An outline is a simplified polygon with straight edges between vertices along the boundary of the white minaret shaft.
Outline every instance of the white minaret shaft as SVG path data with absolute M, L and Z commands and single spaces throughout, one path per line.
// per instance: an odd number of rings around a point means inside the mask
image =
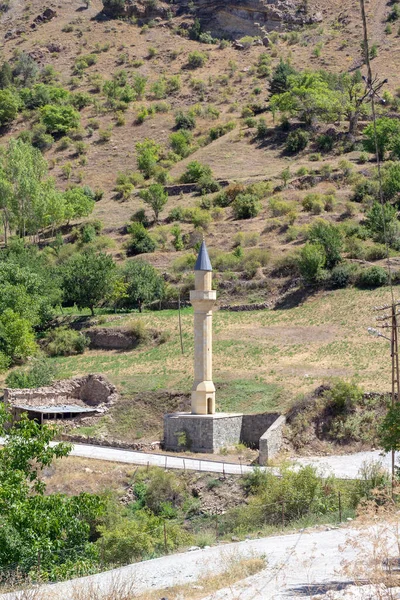
M 205 243 L 203 240 L 195 267 L 195 290 L 190 293 L 191 302 L 194 308 L 194 384 L 192 389 L 191 402 L 192 414 L 202 415 L 215 413 L 215 387 L 212 380 L 212 309 L 216 300 L 216 293 L 212 288 L 212 269 Z

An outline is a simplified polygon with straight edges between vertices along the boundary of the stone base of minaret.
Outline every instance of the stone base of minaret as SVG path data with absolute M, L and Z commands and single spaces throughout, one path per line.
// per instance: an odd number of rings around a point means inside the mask
M 243 415 L 234 413 L 218 413 L 201 415 L 189 413 L 173 413 L 164 416 L 164 449 L 171 451 L 189 451 L 203 453 L 213 453 L 217 452 L 222 448 L 232 448 L 240 443 L 241 439 Z

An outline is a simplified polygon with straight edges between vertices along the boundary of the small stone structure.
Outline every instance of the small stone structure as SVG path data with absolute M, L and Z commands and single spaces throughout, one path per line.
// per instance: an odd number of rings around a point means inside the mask
M 259 465 L 268 465 L 268 461 L 278 454 L 282 446 L 283 438 L 283 429 L 286 423 L 286 419 L 284 415 L 280 415 L 260 438 L 259 441 Z
M 118 398 L 117 389 L 104 376 L 97 374 L 90 374 L 86 376 L 59 381 L 50 386 L 33 389 L 15 389 L 5 388 L 4 393 L 4 402 L 8 407 L 16 421 L 22 413 L 27 412 L 30 418 L 35 419 L 42 423 L 45 419 L 71 418 L 81 415 L 87 416 L 104 413 Z
M 218 413 L 214 415 L 206 415 L 202 416 L 185 413 L 177 413 L 164 416 L 164 445 L 168 450 L 177 451 L 189 450 L 193 452 L 212 453 L 221 448 L 229 448 L 241 443 L 260 450 L 259 462 L 262 466 L 268 464 L 268 461 L 278 454 L 281 448 L 283 439 L 283 427 L 286 421 L 285 417 L 277 413 L 268 413 L 247 415 Z
M 180 412 L 164 415 L 164 449 L 176 451 L 189 449 L 195 452 L 212 453 L 223 447 L 232 447 L 242 442 L 258 449 L 260 440 L 280 418 L 279 413 L 267 413 L 259 415 L 247 415 L 232 413 L 215 413 L 215 388 L 212 378 L 212 309 L 216 300 L 216 293 L 212 288 L 212 268 L 204 240 L 203 240 L 195 266 L 195 290 L 190 293 L 191 302 L 194 308 L 194 382 L 191 394 L 191 413 Z M 264 452 L 269 459 L 276 453 L 280 446 L 278 433 L 273 433 L 263 443 Z M 281 431 L 281 425 L 275 427 L 277 432 Z

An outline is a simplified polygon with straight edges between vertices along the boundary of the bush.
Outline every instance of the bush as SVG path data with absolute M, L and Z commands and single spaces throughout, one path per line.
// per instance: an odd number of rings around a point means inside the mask
M 309 142 L 309 136 L 308 132 L 300 129 L 290 132 L 287 138 L 285 146 L 286 151 L 293 154 L 297 153 L 305 149 Z
M 185 172 L 180 179 L 182 183 L 196 183 L 204 176 L 212 177 L 212 172 L 211 168 L 207 165 L 202 164 L 197 161 L 193 161 L 188 164 Z
M 207 60 L 208 60 L 208 55 L 203 52 L 201 52 L 196 50 L 191 52 L 190 51 L 188 58 L 188 62 L 187 64 L 189 68 L 194 69 L 204 66 Z
M 388 281 L 388 275 L 385 269 L 381 267 L 377 266 L 373 266 L 366 269 L 363 269 L 358 276 L 356 281 L 356 285 L 361 288 L 365 288 L 369 289 L 383 286 L 387 285 Z
M 316 283 L 322 274 L 323 267 L 326 259 L 323 249 L 318 245 L 307 242 L 301 251 L 299 261 L 299 269 L 302 276 L 307 283 Z
M 342 264 L 334 267 L 331 272 L 328 283 L 331 288 L 335 289 L 339 289 L 344 288 L 348 286 L 354 282 L 355 276 L 357 271 L 357 267 L 353 265 L 349 264 Z
M 267 124 L 265 120 L 266 119 L 261 118 L 257 123 L 257 138 L 262 139 L 266 138 L 267 137 L 269 132 Z
M 196 188 L 199 192 L 203 194 L 212 193 L 219 191 L 220 187 L 219 183 L 210 175 L 205 174 L 198 180 Z
M 239 194 L 235 199 L 232 204 L 233 212 L 235 219 L 246 219 L 253 218 L 257 216 L 261 209 L 261 205 L 256 195 L 252 194 Z
M 196 126 L 196 122 L 193 116 L 187 113 L 182 113 L 184 112 L 180 111 L 176 114 L 175 118 L 175 122 L 177 129 L 190 130 L 194 129 Z
M 341 253 L 343 244 L 341 232 L 338 227 L 331 223 L 322 219 L 318 219 L 310 226 L 308 237 L 310 242 L 321 246 L 324 251 L 326 259 L 326 267 L 331 270 L 335 265 L 341 261 Z
M 318 137 L 316 142 L 318 150 L 322 151 L 323 152 L 329 152 L 333 149 L 334 141 L 333 137 L 331 135 L 327 134 L 323 134 Z
M 41 114 L 42 120 L 48 132 L 51 133 L 65 134 L 79 126 L 80 122 L 80 114 L 73 107 L 68 105 L 63 106 L 47 105 L 41 108 Z
M 64 327 L 50 331 L 46 337 L 45 344 L 45 351 L 50 356 L 70 356 L 83 353 L 90 343 L 88 338 L 80 332 Z
M 51 362 L 45 359 L 38 359 L 34 361 L 33 365 L 26 369 L 15 369 L 8 375 L 5 382 L 7 387 L 16 389 L 19 388 L 25 389 L 26 388 L 36 388 L 51 385 L 57 376 L 57 371 L 55 365 Z
M 322 213 L 324 208 L 324 204 L 320 194 L 311 193 L 306 195 L 302 202 L 303 209 L 316 215 Z
M 182 130 L 171 134 L 170 138 L 170 142 L 172 150 L 178 155 L 183 158 L 184 158 L 190 154 L 190 149 L 192 138 L 192 134 L 188 131 L 182 128 Z
M 145 228 L 142 223 L 132 223 L 128 228 L 129 233 L 131 234 L 131 238 L 127 244 L 127 253 L 129 256 L 134 255 L 145 253 L 149 253 L 154 252 L 156 248 L 156 244 Z

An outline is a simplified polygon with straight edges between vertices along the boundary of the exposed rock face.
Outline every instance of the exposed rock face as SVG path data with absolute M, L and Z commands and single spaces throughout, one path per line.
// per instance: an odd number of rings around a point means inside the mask
M 215 35 L 221 36 L 240 37 L 245 35 L 256 36 L 264 36 L 266 32 L 274 30 L 283 30 L 289 26 L 302 25 L 320 20 L 319 16 L 306 13 L 301 8 L 303 3 L 299 0 L 196 0 L 197 15 L 201 22 L 204 30 L 210 31 Z M 177 4 L 181 6 L 181 11 L 188 4 L 187 0 L 178 0 Z
M 131 335 L 121 330 L 109 328 L 92 328 L 85 331 L 85 335 L 90 339 L 90 348 L 106 349 L 127 350 L 131 349 L 137 344 L 137 340 Z
M 105 412 L 110 405 L 118 399 L 117 388 L 102 375 L 96 374 L 89 374 L 89 375 L 56 382 L 51 386 L 34 389 L 14 389 L 6 388 L 4 391 L 4 401 L 11 406 L 20 405 L 32 406 L 32 408 L 42 406 L 59 406 L 72 404 L 84 407 L 95 407 L 97 412 Z
M 304 11 L 304 0 L 198 0 L 194 3 L 190 0 L 175 0 L 174 4 L 164 5 L 161 1 L 154 7 L 149 3 L 138 0 L 125 0 L 125 5 L 116 9 L 113 3 L 106 4 L 103 11 L 106 15 L 112 18 L 134 16 L 138 19 L 160 17 L 165 17 L 168 11 L 178 16 L 190 15 L 198 17 L 204 31 L 210 31 L 214 36 L 235 38 L 247 35 L 264 37 L 268 31 L 283 30 L 291 27 L 320 22 L 323 17 L 319 14 L 314 14 Z

